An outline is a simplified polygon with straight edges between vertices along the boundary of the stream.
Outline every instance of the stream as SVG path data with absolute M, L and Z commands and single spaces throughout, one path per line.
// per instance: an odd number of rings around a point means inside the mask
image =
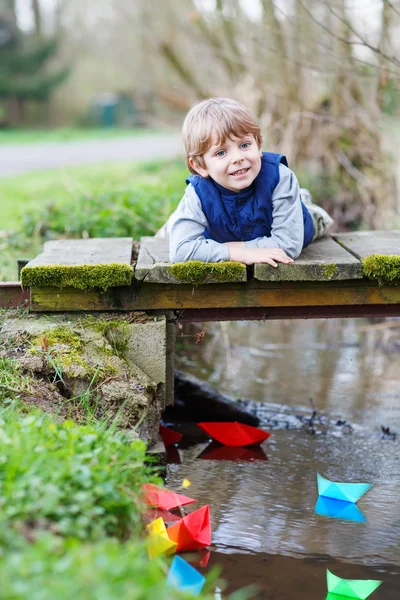
M 323 600 L 327 596 L 326 569 L 345 579 L 383 579 L 383 584 L 371 597 L 379 600 L 398 600 L 400 596 L 400 320 L 391 321 L 358 319 L 212 323 L 189 326 L 178 332 L 178 367 L 208 382 L 222 393 L 242 401 L 261 419 L 260 427 L 271 431 L 271 436 L 258 448 L 223 449 L 206 441 L 201 443 L 186 436 L 177 450 L 170 452 L 167 486 L 178 491 L 184 478 L 188 478 L 192 484 L 185 493 L 198 500 L 193 509 L 208 503 L 211 509 L 213 541 L 207 569 L 218 564 L 228 587 L 217 598 L 249 585 L 258 586 L 250 597 L 271 600 Z M 332 480 L 373 483 L 373 487 L 359 502 L 355 521 L 318 515 L 316 472 Z M 205 328 L 205 337 L 197 344 L 199 330 Z M 319 414 L 310 422 L 313 406 Z

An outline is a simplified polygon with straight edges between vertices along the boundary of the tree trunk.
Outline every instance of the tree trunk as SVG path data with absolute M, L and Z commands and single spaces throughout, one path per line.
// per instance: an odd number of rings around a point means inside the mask
M 35 31 L 35 35 L 39 38 L 42 34 L 42 24 L 41 11 L 40 7 L 39 0 L 31 0 L 31 5 L 34 17 Z

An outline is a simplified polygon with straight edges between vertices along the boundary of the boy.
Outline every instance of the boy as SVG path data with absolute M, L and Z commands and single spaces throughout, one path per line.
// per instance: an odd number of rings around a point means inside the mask
M 166 230 L 170 237 L 170 262 L 180 262 L 195 260 L 210 262 L 227 261 L 238 261 L 246 264 L 267 263 L 274 267 L 279 263 L 291 263 L 311 241 L 324 235 L 333 221 L 324 210 L 310 203 L 307 209 L 301 198 L 298 182 L 293 172 L 288 168 L 286 159 L 283 155 L 261 152 L 262 138 L 258 124 L 246 108 L 237 101 L 226 98 L 210 98 L 195 105 L 186 116 L 183 126 L 183 135 L 188 167 L 192 174 L 187 180 L 188 186 L 183 198 L 166 225 Z

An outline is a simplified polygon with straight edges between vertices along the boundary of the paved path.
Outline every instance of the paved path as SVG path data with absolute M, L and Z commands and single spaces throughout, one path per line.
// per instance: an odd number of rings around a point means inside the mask
M 71 142 L 6 145 L 0 145 L 0 177 L 19 174 L 31 171 L 60 168 L 60 167 L 118 160 L 135 160 L 165 158 L 170 158 L 183 153 L 183 149 L 180 134 L 153 134 L 120 139 L 90 140 Z

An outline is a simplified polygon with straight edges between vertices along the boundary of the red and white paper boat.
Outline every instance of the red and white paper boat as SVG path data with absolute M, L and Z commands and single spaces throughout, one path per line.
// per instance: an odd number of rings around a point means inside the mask
M 251 426 L 236 422 L 205 422 L 196 424 L 202 429 L 212 438 L 224 445 L 236 447 L 256 444 L 260 444 L 270 436 L 270 433 Z
M 176 552 L 181 552 L 201 549 L 210 545 L 211 541 L 210 507 L 206 505 L 186 516 L 178 522 L 172 525 L 167 529 L 167 533 L 171 541 L 177 543 Z
M 164 426 L 160 424 L 159 427 L 159 432 L 163 440 L 164 444 L 166 448 L 172 446 L 181 440 L 183 436 L 182 434 L 175 431 Z
M 143 484 L 144 498 L 145 503 L 151 507 L 158 508 L 169 511 L 171 509 L 197 502 L 197 500 L 174 492 L 165 488 L 161 488 L 153 484 Z

